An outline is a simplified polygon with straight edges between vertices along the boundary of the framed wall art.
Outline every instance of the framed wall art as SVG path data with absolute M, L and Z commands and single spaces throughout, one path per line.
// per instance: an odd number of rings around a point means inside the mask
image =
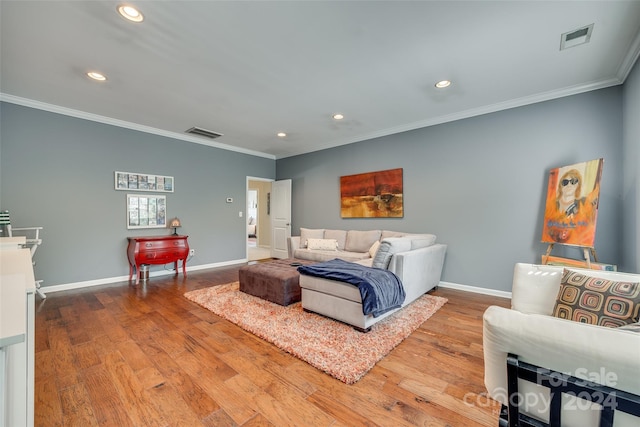
M 394 218 L 403 217 L 403 168 L 345 176 L 340 177 L 341 207 L 341 218 Z
M 154 175 L 145 174 L 133 172 L 127 172 L 115 171 L 115 190 L 131 190 L 157 192 L 174 192 L 174 178 L 170 176 Z
M 552 169 L 549 173 L 542 237 L 542 242 L 553 244 L 557 243 L 561 244 L 594 248 L 596 225 L 599 202 L 600 182 L 603 165 L 603 158 L 585 162 Z
M 127 194 L 127 229 L 155 228 L 166 228 L 166 196 L 154 195 Z

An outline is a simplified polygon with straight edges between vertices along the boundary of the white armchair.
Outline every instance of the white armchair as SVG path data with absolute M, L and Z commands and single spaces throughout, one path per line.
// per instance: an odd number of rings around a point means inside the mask
M 640 333 L 621 329 L 593 325 L 552 317 L 552 313 L 559 290 L 564 267 L 526 264 L 516 264 L 514 273 L 511 309 L 494 306 L 489 307 L 484 314 L 483 338 L 486 387 L 490 397 L 503 404 L 500 425 L 517 425 L 594 427 L 607 425 L 606 418 L 611 418 L 614 427 L 636 427 L 640 425 Z M 585 270 L 588 275 L 616 281 L 640 282 L 640 275 L 590 270 Z M 572 379 L 579 386 L 597 384 L 593 401 L 603 403 L 602 407 L 616 411 L 600 410 L 601 406 L 570 395 L 586 396 L 585 392 L 572 386 Z M 524 381 L 527 375 L 518 364 L 523 362 L 539 367 Z M 508 376 L 507 359 L 509 355 L 513 355 L 512 365 Z M 549 385 L 564 387 L 559 394 Z M 553 394 L 559 399 L 552 403 Z M 532 422 L 527 425 L 525 418 Z M 604 421 L 600 424 L 601 415 Z

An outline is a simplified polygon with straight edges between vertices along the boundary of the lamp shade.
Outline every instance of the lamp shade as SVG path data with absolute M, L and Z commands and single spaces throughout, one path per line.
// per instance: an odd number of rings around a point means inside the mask
M 174 230 L 173 235 L 177 235 L 177 228 L 180 227 L 181 227 L 181 221 L 176 217 L 175 217 L 169 221 L 168 226 L 169 228 L 173 228 Z

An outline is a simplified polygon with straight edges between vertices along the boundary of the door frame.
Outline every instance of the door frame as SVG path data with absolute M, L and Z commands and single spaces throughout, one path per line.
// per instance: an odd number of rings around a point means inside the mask
M 249 257 L 249 249 L 247 235 L 247 229 L 246 225 L 247 219 L 247 202 L 249 198 L 249 181 L 256 181 L 272 183 L 276 179 L 272 179 L 264 178 L 260 177 L 246 176 L 246 182 L 244 208 L 245 213 L 244 218 L 245 225 L 243 229 L 244 236 L 243 240 L 245 244 L 245 261 L 248 261 Z M 270 241 L 269 250 L 271 250 L 272 246 L 272 241 Z M 269 217 L 269 227 L 271 227 L 271 220 Z

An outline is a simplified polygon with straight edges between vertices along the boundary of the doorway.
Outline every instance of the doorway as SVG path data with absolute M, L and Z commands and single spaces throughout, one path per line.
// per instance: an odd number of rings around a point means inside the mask
M 247 194 L 246 198 L 247 202 L 246 212 L 247 228 L 247 261 L 254 261 L 271 258 L 271 224 L 269 204 L 269 199 L 271 191 L 271 180 L 249 177 L 247 179 Z

